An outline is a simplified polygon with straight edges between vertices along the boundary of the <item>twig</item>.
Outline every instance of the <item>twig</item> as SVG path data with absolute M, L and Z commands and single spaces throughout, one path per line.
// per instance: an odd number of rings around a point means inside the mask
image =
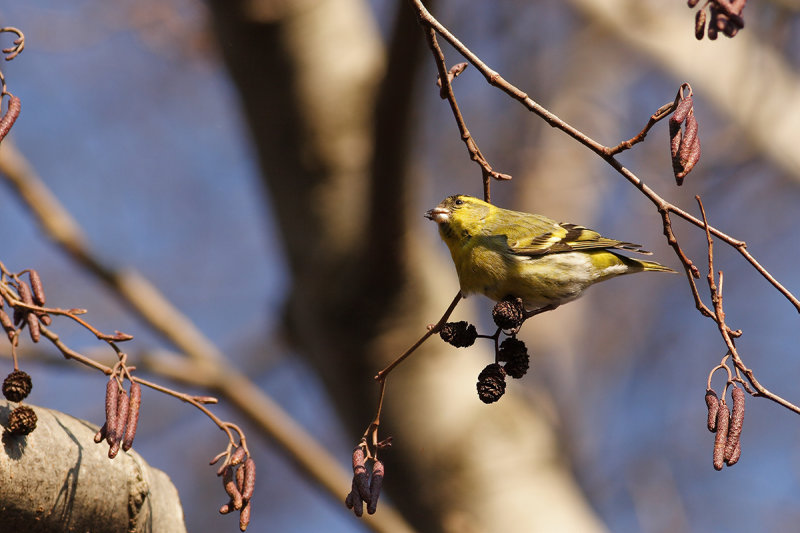
M 13 40 L 13 46 L 2 49 L 2 52 L 6 54 L 5 60 L 8 61 L 12 60 L 25 49 L 25 37 L 23 32 L 19 29 L 15 27 L 0 27 L 0 33 L 13 33 L 17 35 L 17 39 Z
M 728 349 L 729 354 L 737 370 L 744 374 L 755 392 L 748 390 L 752 395 L 766 398 L 800 415 L 800 407 L 769 391 L 757 380 L 753 371 L 746 366 L 735 345 L 734 339 L 735 333 L 742 333 L 732 331 L 726 323 L 723 305 L 723 296 L 722 291 L 724 278 L 721 269 L 718 273 L 719 283 L 715 283 L 714 270 L 713 240 L 706 217 L 706 213 L 700 197 L 697 195 L 696 199 L 699 205 L 705 227 L 708 250 L 708 265 L 709 269 L 707 277 L 709 289 L 714 307 L 714 319 L 717 324 L 721 335 Z
M 440 331 L 447 321 L 461 299 L 463 294 L 459 291 L 456 295 L 447 309 L 436 324 L 428 327 L 427 331 L 407 350 L 388 365 L 377 373 L 375 379 L 379 384 L 379 395 L 377 404 L 376 413 L 372 421 L 365 431 L 361 441 L 366 442 L 370 442 L 372 449 L 367 449 L 368 456 L 377 458 L 378 442 L 378 430 L 380 423 L 380 419 L 388 376 L 394 368 L 395 368 L 418 349 L 428 338 Z
M 482 170 L 484 191 L 484 201 L 491 202 L 490 186 L 491 178 L 499 180 L 509 180 L 512 176 L 494 171 L 481 152 L 476 142 L 467 127 L 456 100 L 445 61 L 444 55 L 438 44 L 436 33 L 432 28 L 428 28 L 425 33 L 427 42 L 433 54 L 439 75 L 441 86 L 441 93 L 448 101 L 456 121 L 462 140 L 465 144 L 472 160 L 476 162 Z

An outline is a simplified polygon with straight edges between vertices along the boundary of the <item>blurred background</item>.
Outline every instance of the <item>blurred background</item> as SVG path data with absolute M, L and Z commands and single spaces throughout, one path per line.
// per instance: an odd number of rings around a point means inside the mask
M 449 193 L 482 194 L 480 171 L 469 159 L 447 104 L 439 99 L 434 65 L 408 2 L 345 0 L 259 1 L 139 0 L 54 2 L 39 0 L 4 5 L 2 22 L 25 31 L 26 49 L 2 68 L 11 91 L 22 99 L 22 112 L 9 138 L 84 229 L 92 250 L 109 265 L 143 273 L 233 361 L 348 468 L 351 451 L 370 419 L 377 392 L 371 376 L 437 320 L 458 290 L 455 271 L 433 225 L 421 216 Z M 490 342 L 459 351 L 434 338 L 390 378 L 382 436 L 394 435 L 394 448 L 386 453 L 386 496 L 419 532 L 644 531 L 790 531 L 800 518 L 800 418 L 765 400 L 748 398 L 739 465 L 714 472 L 703 398 L 708 372 L 726 353 L 714 323 L 697 314 L 685 278 L 652 274 L 613 280 L 591 289 L 581 300 L 527 322 L 521 333 L 532 355 L 531 371 L 496 405 L 485 406 L 475 396 L 476 375 L 492 358 Z M 739 239 L 790 290 L 798 294 L 800 166 L 800 4 L 787 0 L 752 2 L 744 12 L 746 27 L 734 39 L 694 40 L 694 13 L 682 2 L 604 0 L 469 2 L 428 2 L 432 13 L 491 67 L 551 111 L 607 146 L 634 136 L 658 107 L 674 99 L 681 82 L 692 84 L 704 155 L 679 190 L 672 176 L 666 123 L 657 125 L 644 142 L 619 159 L 666 199 L 696 214 L 694 195 L 702 195 L 711 224 Z M 512 182 L 492 184 L 494 203 L 593 227 L 605 235 L 643 244 L 665 265 L 679 269 L 652 205 L 602 161 L 507 98 L 469 67 L 453 85 L 469 129 L 494 169 L 514 175 Z M 10 270 L 39 269 L 52 306 L 89 308 L 88 320 L 102 330 L 133 333 L 130 354 L 171 347 L 96 279 L 49 242 L 12 187 L 0 184 L 0 259 Z M 196 409 L 146 390 L 135 448 L 152 465 L 167 471 L 180 491 L 189 532 L 236 531 L 236 518 L 217 514 L 225 494 L 207 461 L 224 446 L 223 436 Z M 791 401 L 800 402 L 797 312 L 732 250 L 716 246 L 716 266 L 724 270 L 728 325 L 745 330 L 736 346 L 764 386 Z M 349 486 L 332 496 L 297 468 L 278 445 L 222 399 L 215 412 L 244 426 L 260 470 L 250 531 L 369 531 L 342 503 Z M 97 423 L 103 418 L 104 377 L 69 364 L 26 363 L 35 383 L 29 401 Z M 492 332 L 489 301 L 477 295 L 462 302 L 452 319 L 474 321 L 484 333 Z M 677 237 L 704 273 L 705 234 L 676 222 Z M 99 344 L 86 332 L 57 320 L 55 328 L 72 348 L 89 352 Z M 443 44 L 449 66 L 463 60 Z

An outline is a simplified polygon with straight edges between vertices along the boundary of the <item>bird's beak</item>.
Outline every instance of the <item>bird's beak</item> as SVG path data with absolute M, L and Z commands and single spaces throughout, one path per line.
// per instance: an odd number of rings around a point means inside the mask
M 449 220 L 450 213 L 449 209 L 441 206 L 438 206 L 430 210 L 425 213 L 425 217 L 437 223 L 443 223 Z

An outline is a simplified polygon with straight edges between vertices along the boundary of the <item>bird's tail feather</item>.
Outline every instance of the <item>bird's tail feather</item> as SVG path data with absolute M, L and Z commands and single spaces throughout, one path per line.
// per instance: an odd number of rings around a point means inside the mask
M 633 260 L 641 265 L 644 271 L 655 271 L 662 272 L 677 273 L 676 271 L 670 268 L 655 262 L 639 260 Z

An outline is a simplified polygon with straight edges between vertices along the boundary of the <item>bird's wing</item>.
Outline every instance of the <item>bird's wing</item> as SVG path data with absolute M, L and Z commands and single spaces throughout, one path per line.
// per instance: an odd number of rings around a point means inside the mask
M 546 232 L 523 236 L 517 239 L 509 239 L 509 244 L 512 254 L 534 257 L 554 253 L 577 251 L 599 250 L 613 248 L 627 250 L 650 255 L 648 251 L 641 249 L 640 245 L 632 243 L 605 238 L 597 232 L 578 225 L 565 223 L 559 224 L 554 223 Z M 542 226 L 545 221 L 538 221 L 537 228 Z

